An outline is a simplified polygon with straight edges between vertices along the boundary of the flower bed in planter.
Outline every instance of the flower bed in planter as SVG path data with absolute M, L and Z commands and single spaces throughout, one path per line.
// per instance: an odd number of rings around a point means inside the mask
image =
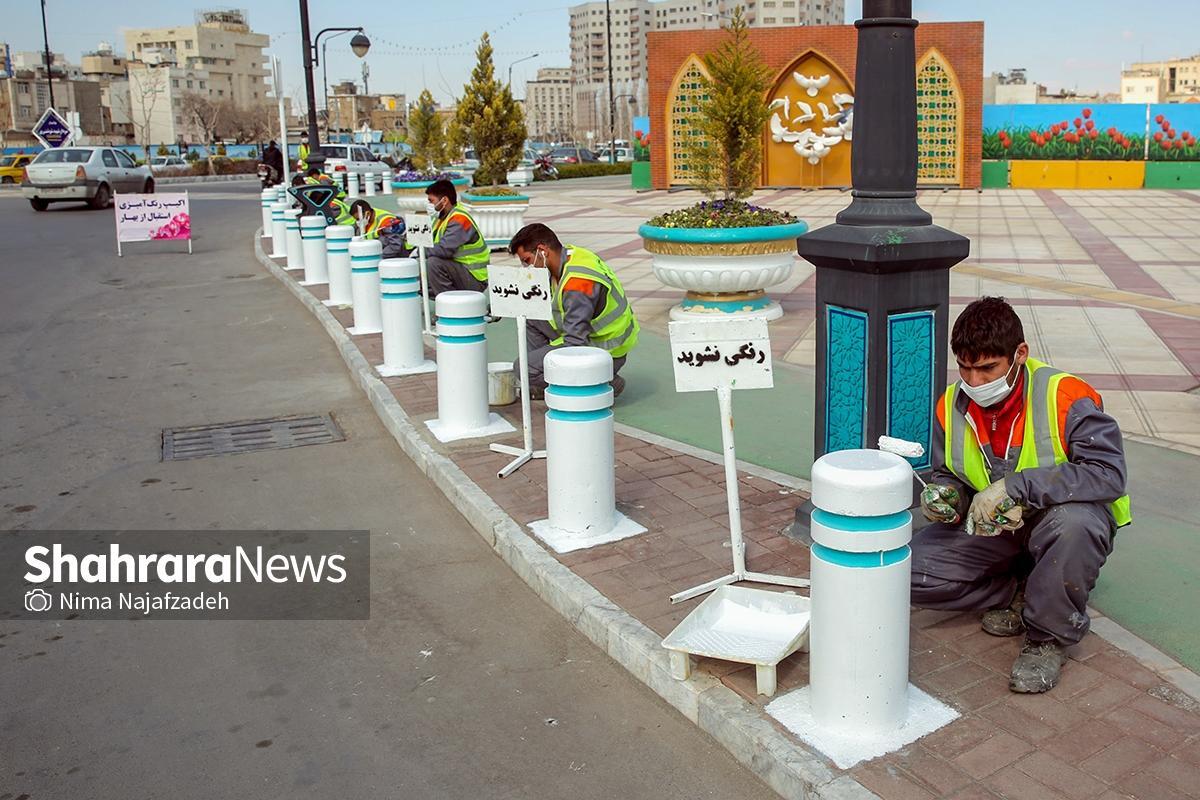
M 529 205 L 530 197 L 510 190 L 491 190 L 486 187 L 476 190 L 468 190 L 462 194 L 462 201 L 478 224 L 486 243 L 492 248 L 506 247 L 512 238 L 524 224 L 524 215 Z
M 423 212 L 427 204 L 425 189 L 437 179 L 449 179 L 460 193 L 470 185 L 470 179 L 459 174 L 451 172 L 435 173 L 431 172 L 423 173 L 410 171 L 395 173 L 391 185 L 391 190 L 396 199 L 397 207 L 401 213 Z
M 663 284 L 687 291 L 683 301 L 670 311 L 672 320 L 708 318 L 715 314 L 731 318 L 761 317 L 771 321 L 782 316 L 782 307 L 767 295 L 765 289 L 784 281 L 792 274 L 796 259 L 796 239 L 808 230 L 807 224 L 792 217 L 734 201 L 716 201 L 685 210 L 693 215 L 687 227 L 670 222 L 671 214 L 656 218 L 638 228 L 646 250 L 652 254 L 652 271 Z M 778 224 L 719 227 L 718 223 L 730 224 L 752 222 L 762 211 L 786 222 Z M 712 224 L 699 227 L 694 224 L 707 215 Z

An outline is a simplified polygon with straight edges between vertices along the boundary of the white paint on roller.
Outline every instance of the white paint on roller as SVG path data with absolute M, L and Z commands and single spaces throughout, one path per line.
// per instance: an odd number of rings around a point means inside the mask
M 918 458 L 924 455 L 925 450 L 922 444 L 888 436 L 880 436 L 878 440 L 878 448 L 882 451 L 892 453 L 907 458 Z
M 810 686 L 802 687 L 776 699 L 766 706 L 767 713 L 800 739 L 829 758 L 841 769 L 848 769 L 859 763 L 873 759 L 898 750 L 952 722 L 960 716 L 957 711 L 910 684 L 907 688 L 907 714 L 900 726 L 885 732 L 843 731 L 832 730 L 818 724 L 812 712 Z

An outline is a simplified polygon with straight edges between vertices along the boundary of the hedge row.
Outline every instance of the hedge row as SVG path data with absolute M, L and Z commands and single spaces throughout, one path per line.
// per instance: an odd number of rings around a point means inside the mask
M 610 175 L 627 175 L 631 173 L 632 162 L 620 162 L 613 164 L 598 162 L 576 164 L 556 164 L 561 179 L 592 177 Z

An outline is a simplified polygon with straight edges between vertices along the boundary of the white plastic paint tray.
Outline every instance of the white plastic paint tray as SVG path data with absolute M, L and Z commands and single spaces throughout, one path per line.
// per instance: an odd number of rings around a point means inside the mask
M 732 586 L 720 586 L 688 615 L 663 641 L 663 646 L 672 651 L 672 674 L 682 681 L 690 675 L 690 654 L 755 665 L 757 670 L 758 693 L 769 696 L 775 693 L 775 671 L 778 663 L 795 652 L 806 647 L 811 613 L 810 599 L 799 595 Z

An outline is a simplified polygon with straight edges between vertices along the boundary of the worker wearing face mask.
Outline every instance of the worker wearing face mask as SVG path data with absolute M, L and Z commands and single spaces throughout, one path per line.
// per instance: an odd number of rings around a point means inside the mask
M 427 187 L 426 193 L 433 224 L 433 247 L 426 248 L 427 268 L 427 279 L 430 297 L 435 298 L 440 292 L 452 290 L 466 290 L 487 292 L 488 270 L 490 251 L 475 220 L 465 208 L 457 202 L 457 192 L 450 180 L 440 179 Z
M 638 341 L 639 325 L 618 277 L 596 254 L 581 247 L 562 244 L 554 232 L 544 224 L 535 223 L 523 227 L 510 242 L 509 251 L 528 267 L 548 269 L 552 279 L 552 320 L 548 322 L 539 320 L 527 320 L 527 336 L 531 398 L 543 399 L 547 385 L 543 373 L 544 359 L 553 349 L 566 346 L 589 346 L 603 348 L 612 356 L 614 377 L 611 384 L 615 397 L 623 391 L 625 379 L 617 374 Z
M 1116 530 L 1131 521 L 1122 438 L 1118 423 L 1104 412 L 1100 395 L 1087 382 L 1030 357 L 1020 318 L 1003 298 L 984 297 L 968 305 L 954 324 L 950 342 L 961 376 L 936 403 L 930 481 L 921 494 L 921 510 L 933 522 L 912 537 L 912 604 L 943 610 L 981 610 L 983 630 L 996 636 L 1026 635 L 1011 671 L 1010 690 L 1023 693 L 1046 692 L 1056 684 L 1066 657 L 1063 649 L 1079 642 L 1089 630 L 1088 597 L 1112 548 Z

